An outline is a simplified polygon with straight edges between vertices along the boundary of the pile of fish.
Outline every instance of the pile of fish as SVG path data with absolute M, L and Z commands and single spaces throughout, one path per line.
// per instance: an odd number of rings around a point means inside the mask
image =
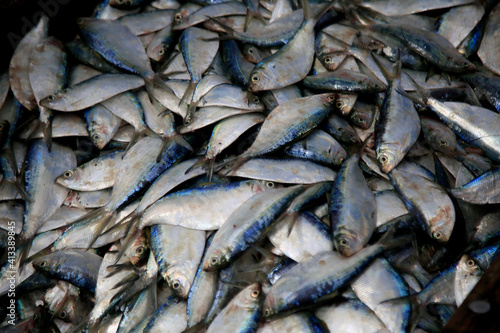
M 210 0 L 104 0 L 90 17 L 78 18 L 79 35 L 65 44 L 48 34 L 50 20 L 45 15 L 16 47 L 7 72 L 0 77 L 0 215 L 2 243 L 0 304 L 15 304 L 1 309 L 1 331 L 114 332 L 440 332 L 498 254 L 500 231 L 500 170 L 495 167 L 500 161 L 500 5 L 490 0 L 361 0 L 357 1 L 275 0 L 214 1 Z

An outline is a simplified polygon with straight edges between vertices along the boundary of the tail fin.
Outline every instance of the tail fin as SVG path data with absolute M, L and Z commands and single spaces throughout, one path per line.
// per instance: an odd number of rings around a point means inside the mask
M 140 235 L 141 229 L 139 229 L 138 220 L 137 216 L 134 218 L 130 220 L 126 235 L 128 236 L 126 236 L 118 253 L 114 262 L 114 264 L 118 263 L 118 262 L 124 254 L 128 248 L 132 245 L 135 239 Z
M 394 236 L 397 229 L 396 226 L 392 226 L 382 237 L 377 243 L 378 244 L 385 250 L 388 250 L 405 244 L 409 242 L 413 239 L 413 236 L 409 235 L 407 235 L 395 238 Z
M 401 74 L 401 70 L 402 66 L 399 49 L 397 49 L 397 58 L 396 62 L 393 66 L 392 71 L 389 71 L 387 67 L 382 64 L 380 60 L 378 55 L 372 53 L 372 56 L 375 62 L 376 62 L 382 73 L 388 82 L 396 78 L 399 78 Z
M 47 147 L 47 149 L 49 153 L 51 152 L 52 136 L 52 120 L 53 114 L 52 110 L 41 107 L 40 114 L 40 120 L 42 128 L 43 136 L 43 140 Z
M 19 251 L 19 276 L 20 276 L 24 269 L 24 265 L 27 261 L 28 256 L 31 249 L 32 244 L 34 237 L 34 235 L 26 239 L 19 238 L 19 244 L 17 247 Z
M 179 105 L 185 103 L 189 106 L 187 115 L 186 116 L 184 120 L 186 122 L 187 119 L 188 123 L 191 119 L 194 112 L 193 108 L 191 106 L 192 102 L 192 98 L 197 85 L 197 82 L 194 81 L 190 81 L 180 101 L 179 100 Z M 190 113 L 189 109 L 191 109 Z
M 204 39 L 204 41 L 213 41 L 230 40 L 235 38 L 235 35 L 236 31 L 231 27 L 230 27 L 220 20 L 216 18 L 212 17 L 207 17 L 208 19 L 209 20 L 215 23 L 225 30 L 226 35 L 219 36 L 214 38 Z

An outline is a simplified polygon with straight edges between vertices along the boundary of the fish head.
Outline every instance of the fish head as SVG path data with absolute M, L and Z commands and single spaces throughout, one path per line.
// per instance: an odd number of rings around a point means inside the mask
M 54 258 L 51 258 L 50 255 L 46 255 L 35 259 L 32 263 L 32 264 L 35 269 L 47 272 L 50 272 L 54 264 Z
M 399 160 L 395 150 L 389 149 L 377 149 L 376 156 L 377 154 L 377 160 L 379 164 L 380 169 L 383 173 L 387 173 L 391 171 L 397 164 Z
M 39 105 L 51 109 L 58 109 L 58 105 L 62 105 L 65 104 L 65 99 L 66 99 L 63 93 L 59 92 L 58 92 L 51 95 L 47 96 L 40 100 Z
M 169 267 L 167 271 L 167 275 L 168 279 L 167 280 L 168 284 L 180 298 L 186 299 L 188 295 L 191 288 L 192 282 L 188 279 L 189 274 L 188 269 L 184 267 L 178 265 L 174 265 Z
M 243 307 L 247 309 L 248 310 L 252 310 L 260 306 L 261 302 L 262 294 L 262 287 L 260 283 L 256 282 L 246 287 L 243 291 Z
M 94 146 L 98 148 L 100 151 L 111 139 L 111 137 L 106 133 L 106 129 L 104 127 L 94 123 L 89 126 L 89 130 L 90 138 Z
M 74 181 L 78 179 L 78 174 L 77 170 L 73 169 L 66 171 L 55 179 L 56 183 L 63 186 L 68 186 Z
M 431 237 L 437 241 L 442 243 L 446 243 L 449 239 L 453 230 L 455 219 L 455 211 L 453 206 L 451 202 L 440 206 L 434 214 L 432 218 L 428 222 L 430 227 L 429 229 Z
M 271 86 L 271 85 L 275 84 L 273 83 L 274 79 L 270 77 L 268 73 L 264 70 L 261 68 L 255 68 L 251 73 L 248 85 L 248 90 L 252 92 L 262 91 L 265 90 L 269 90 Z
M 126 254 L 130 261 L 134 266 L 139 266 L 145 263 L 149 257 L 150 251 L 148 251 L 146 232 L 142 232 L 136 239 L 132 245 L 132 246 L 127 249 Z
M 203 265 L 203 270 L 208 271 L 214 271 L 219 269 L 226 265 L 228 262 L 227 258 L 228 256 L 228 249 L 222 248 L 216 248 L 214 249 L 209 249 L 209 252 L 207 252 Z
M 340 166 L 344 161 L 347 157 L 347 154 L 345 150 L 339 149 L 335 149 L 334 147 L 330 147 L 328 150 L 328 155 L 329 159 L 334 161 L 334 165 Z
M 260 50 L 258 50 L 256 46 L 250 44 L 246 44 L 244 47 L 243 54 L 245 59 L 250 62 L 255 63 L 259 62 L 261 57 L 260 56 Z
M 356 253 L 366 245 L 362 241 L 358 236 L 356 232 L 350 230 L 342 229 L 335 235 L 334 240 L 334 246 L 338 252 L 345 256 L 350 256 Z
M 459 261 L 457 266 L 457 270 L 464 272 L 467 274 L 476 274 L 481 271 L 481 269 L 478 263 L 468 255 L 464 254 Z
M 165 43 L 160 43 L 160 44 L 151 50 L 148 49 L 147 52 L 148 56 L 155 61 L 160 62 L 162 62 L 164 59 L 167 53 L 168 45 Z
M 335 107 L 343 116 L 348 115 L 351 111 L 357 99 L 357 94 L 339 93 L 338 93 L 336 102 L 335 103 Z

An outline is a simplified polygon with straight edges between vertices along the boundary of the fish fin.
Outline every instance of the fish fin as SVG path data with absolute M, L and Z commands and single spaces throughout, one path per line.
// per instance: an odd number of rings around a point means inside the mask
M 174 93 L 170 87 L 163 81 L 161 75 L 157 73 L 155 73 L 151 80 L 146 80 L 145 84 L 146 90 L 150 99 L 151 103 L 159 103 L 155 96 L 154 91 L 155 87 L 157 87 L 161 89 L 163 89 L 173 94 L 175 94 Z
M 156 161 L 158 164 L 161 160 L 165 151 L 170 144 L 170 139 L 167 137 L 163 137 L 161 147 L 156 159 Z
M 195 112 L 197 107 L 199 103 L 199 101 L 194 102 L 192 101 L 190 102 L 188 106 L 187 113 L 184 120 L 184 125 L 186 126 L 191 122 L 194 117 Z
M 140 137 L 144 135 L 144 132 L 142 131 L 135 131 L 122 156 L 122 160 L 123 159 L 130 149 L 132 147 L 138 142 Z
M 125 262 L 127 263 L 115 264 L 111 265 L 107 267 L 107 269 L 111 269 L 113 270 L 104 277 L 109 278 L 125 270 L 128 270 L 133 269 L 135 272 L 136 268 L 131 262 Z
M 206 164 L 206 160 L 204 158 L 200 158 L 190 167 L 186 170 L 184 174 L 188 174 L 189 173 L 193 170 L 199 167 L 201 167 L 205 165 Z
M 88 333 L 92 332 L 96 332 L 99 325 L 99 321 L 91 323 L 89 322 L 91 313 L 90 315 L 90 312 L 77 326 L 72 329 L 71 333 L 81 333 L 85 331 Z
M 436 67 L 432 66 L 431 65 L 426 75 L 425 81 L 426 83 L 429 79 L 435 75 L 438 75 L 438 71 Z
M 127 287 L 127 288 L 123 288 L 123 290 L 128 289 L 128 286 L 131 284 L 132 284 L 140 278 L 138 274 L 134 273 L 129 275 L 114 285 L 111 289 L 112 290 L 120 288 L 118 287 L 127 286 Z
M 241 156 L 232 157 L 216 165 L 215 167 L 218 170 L 225 167 L 227 168 L 219 173 L 224 176 L 230 173 L 235 171 L 240 167 L 247 161 L 251 158 L 249 157 L 243 156 L 239 155 Z M 235 164 L 231 165 L 229 165 L 233 163 Z
M 466 89 L 466 95 L 469 102 L 473 105 L 480 107 L 482 107 L 481 103 L 479 101 L 477 96 L 475 92 L 471 87 L 471 86 L 466 83 L 465 85 Z
M 190 81 L 182 97 L 179 102 L 179 106 L 184 103 L 188 105 L 189 105 L 192 103 L 192 99 L 197 83 L 194 81 Z
M 397 58 L 396 62 L 393 66 L 392 71 L 389 71 L 389 69 L 381 63 L 381 62 L 378 55 L 372 52 L 372 57 L 377 64 L 387 81 L 394 80 L 392 79 L 400 77 L 401 73 L 402 63 L 401 64 L 400 52 L 398 48 L 396 52 L 397 54 Z
M 230 40 L 235 38 L 235 33 L 236 31 L 231 27 L 226 24 L 217 18 L 211 17 L 206 16 L 207 19 L 218 25 L 223 29 L 225 30 L 225 35 L 222 35 L 218 37 L 203 39 L 205 41 L 213 41 Z
M 205 332 L 208 326 L 208 323 L 205 323 L 203 320 L 183 331 L 181 332 L 184 333 L 201 333 Z
M 47 149 L 49 153 L 51 152 L 52 144 L 52 126 L 53 114 L 52 110 L 44 108 L 39 111 L 41 112 L 40 117 L 44 119 L 40 121 L 40 123 L 42 128 L 43 136 L 43 140 L 46 145 Z
M 381 246 L 386 250 L 398 247 L 399 246 L 406 244 L 412 240 L 414 236 L 408 235 L 406 235 L 398 237 L 394 237 L 395 234 L 397 229 L 395 225 L 394 225 L 383 235 L 377 243 Z
M 411 100 L 415 103 L 423 104 L 425 105 L 427 101 L 430 97 L 430 93 L 410 76 L 411 75 L 405 74 L 410 80 L 412 84 L 415 88 L 416 89 L 417 97 L 408 94 L 401 89 L 396 89 L 396 91 L 405 97 Z
M 19 244 L 17 247 L 19 250 L 19 276 L 21 275 L 24 269 L 24 265 L 27 261 L 27 260 L 35 235 L 34 235 L 29 238 L 24 240 L 20 238 Z
M 305 7 L 309 6 L 309 10 L 310 12 L 308 15 L 310 16 L 306 16 L 306 12 L 304 7 L 304 18 L 308 18 L 309 17 L 313 19 L 313 20 L 317 22 L 318 21 L 324 16 L 335 2 L 335 0 L 328 2 L 321 8 L 320 9 L 316 14 L 312 13 L 312 11 L 310 7 L 309 2 L 308 0 L 304 0 L 304 2 L 306 2 L 309 4 Z
M 114 262 L 115 265 L 121 258 L 129 247 L 132 246 L 132 245 L 134 241 L 139 235 L 142 230 L 140 229 L 139 228 L 138 223 L 134 222 L 139 220 L 136 217 L 130 221 L 127 229 L 126 236 L 118 253 Z
M 213 158 L 208 160 L 209 165 L 208 168 L 208 181 L 211 182 L 212 180 L 213 174 L 215 163 L 215 157 Z
M 91 233 L 91 238 L 89 243 L 87 246 L 86 250 L 90 249 L 97 239 L 105 229 L 109 222 L 116 213 L 117 212 L 106 212 L 106 213 L 99 217 L 99 222 L 97 222 L 97 227 Z
M 28 194 L 21 183 L 21 179 L 20 177 L 16 177 L 16 181 L 12 182 L 13 185 L 19 194 L 21 195 L 22 199 L 28 202 L 32 202 L 31 201 L 28 196 Z

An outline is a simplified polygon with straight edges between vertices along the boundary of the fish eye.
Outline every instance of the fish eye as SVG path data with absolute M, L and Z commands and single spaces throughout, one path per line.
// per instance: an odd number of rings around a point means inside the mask
M 332 62 L 332 58 L 330 57 L 325 57 L 324 60 L 325 64 L 331 64 Z
M 56 98 L 56 96 L 54 95 L 49 95 L 48 97 L 47 95 L 47 100 L 50 101 L 54 101 Z
M 177 290 L 181 288 L 181 284 L 176 280 L 172 283 L 172 288 L 175 290 Z
M 47 265 L 47 261 L 43 260 L 45 261 L 41 261 L 39 264 L 39 267 L 45 267 Z
M 348 240 L 347 240 L 343 238 L 343 239 L 340 240 L 339 243 L 341 246 L 348 246 L 349 244 Z
M 258 104 L 260 101 L 260 99 L 256 96 L 254 96 L 252 100 L 253 103 Z
M 327 98 L 327 99 L 329 102 L 333 102 L 335 100 L 335 96 L 333 95 L 329 95 Z
M 339 162 L 341 165 L 344 161 L 344 158 L 340 157 L 342 158 L 339 158 Z
M 445 147 L 448 145 L 446 141 L 442 140 L 438 142 L 440 143 L 439 144 L 442 146 L 446 146 Z
M 139 256 L 143 254 L 144 252 L 144 246 L 141 246 L 137 248 L 135 252 L 136 252 L 136 255 L 140 255 Z
M 438 240 L 442 238 L 443 237 L 443 233 L 439 231 L 437 231 L 433 233 L 434 238 Z
M 165 51 L 164 49 L 160 49 L 158 52 L 158 55 L 162 55 L 166 52 Z
M 59 315 L 60 318 L 63 319 L 67 317 L 67 315 L 66 311 L 62 311 Z
M 67 171 L 62 175 L 66 178 L 70 178 L 74 175 L 73 174 L 72 170 L 69 170 Z
M 272 182 L 267 182 L 266 185 L 267 188 L 274 188 L 275 186 L 276 185 Z
M 182 21 L 183 17 L 180 13 L 179 13 L 175 15 L 174 20 L 178 23 L 180 23 Z
M 467 261 L 466 265 L 469 267 L 474 267 L 476 264 L 474 260 L 471 259 Z
M 217 257 L 212 257 L 210 260 L 210 264 L 213 265 L 217 265 L 219 262 L 219 258 Z
M 266 317 L 270 316 L 271 312 L 269 308 L 266 308 L 264 311 L 264 316 Z
M 259 76 L 255 75 L 254 74 L 251 78 L 251 81 L 254 82 L 258 82 L 260 80 Z
M 376 88 L 379 88 L 379 85 L 378 84 L 374 84 L 375 89 Z
M 341 101 L 337 101 L 337 103 L 335 104 L 337 108 L 341 109 L 344 105 L 345 104 Z
M 386 155 L 382 155 L 379 159 L 379 162 L 383 164 L 387 163 L 388 161 L 388 159 Z
M 253 54 L 254 52 L 252 48 L 250 48 L 246 51 L 250 54 Z
M 94 134 L 92 137 L 94 141 L 96 141 L 100 140 L 100 136 L 98 134 Z
M 252 290 L 251 297 L 256 298 L 258 297 L 260 293 L 258 292 L 260 291 L 254 290 L 253 292 Z

